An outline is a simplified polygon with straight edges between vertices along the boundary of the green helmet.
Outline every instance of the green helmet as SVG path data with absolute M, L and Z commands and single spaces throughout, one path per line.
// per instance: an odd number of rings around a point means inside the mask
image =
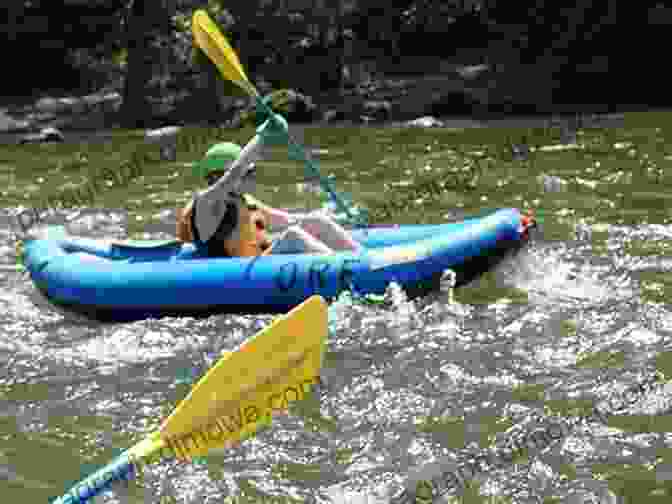
M 227 170 L 231 163 L 239 158 L 242 149 L 239 145 L 230 142 L 216 143 L 207 151 L 203 159 L 196 163 L 195 168 L 198 173 L 201 177 L 205 177 L 213 171 L 223 171 Z

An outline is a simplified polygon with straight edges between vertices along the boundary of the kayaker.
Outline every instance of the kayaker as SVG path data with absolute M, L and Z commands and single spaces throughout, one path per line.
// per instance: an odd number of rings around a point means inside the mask
M 286 119 L 276 114 L 257 129 L 257 133 L 243 149 L 233 143 L 218 143 L 210 148 L 197 167 L 209 187 L 198 195 L 183 209 L 178 209 L 176 236 L 183 241 L 204 244 L 207 248 L 208 257 L 249 257 L 261 255 L 291 253 L 314 253 L 327 254 L 337 250 L 359 251 L 362 247 L 345 229 L 322 213 L 311 213 L 297 216 L 263 204 L 250 195 L 256 189 L 256 168 L 254 163 L 262 154 L 264 147 L 286 143 L 288 136 Z M 283 231 L 281 236 L 272 243 L 268 234 L 269 228 L 274 231 Z

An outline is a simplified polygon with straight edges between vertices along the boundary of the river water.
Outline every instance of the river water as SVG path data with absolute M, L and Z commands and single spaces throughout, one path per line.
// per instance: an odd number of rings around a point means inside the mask
M 460 477 L 467 480 L 460 502 L 573 503 L 670 502 L 672 495 L 672 439 L 669 435 L 672 397 L 672 310 L 671 209 L 672 117 L 666 113 L 627 114 L 619 125 L 580 128 L 574 137 L 553 129 L 525 126 L 431 130 L 388 128 L 302 128 L 300 139 L 317 150 L 323 174 L 333 173 L 336 186 L 366 206 L 377 223 L 438 223 L 503 207 L 533 209 L 543 222 L 525 249 L 470 285 L 453 292 L 443 290 L 412 302 L 392 286 L 386 305 L 369 305 L 343 295 L 330 309 L 331 329 L 324 369 L 325 386 L 321 393 L 232 451 L 190 463 L 164 462 L 147 470 L 141 480 L 119 485 L 95 501 L 121 503 L 206 503 L 237 502 L 246 494 L 255 502 L 366 502 L 389 502 L 416 491 L 415 481 L 468 466 L 473 457 L 488 455 Z M 42 194 L 80 181 L 95 164 L 114 163 L 137 138 L 122 131 L 113 142 L 2 148 L 0 166 L 3 209 L 0 224 L 0 321 L 0 494 L 3 502 L 42 503 L 63 493 L 70 485 L 152 430 L 218 357 L 267 325 L 273 317 L 216 315 L 206 319 L 172 318 L 106 326 L 55 310 L 38 297 L 29 278 L 17 269 L 12 214 Z M 86 211 L 58 211 L 44 222 L 66 223 L 71 233 L 94 237 L 171 237 L 175 210 L 199 184 L 186 165 L 200 153 L 181 152 L 176 163 L 160 163 L 124 188 L 111 184 Z M 280 147 L 261 166 L 259 198 L 277 206 L 316 206 L 318 202 L 302 185 L 303 171 Z M 525 448 L 534 432 L 557 433 Z M 244 142 L 250 131 L 232 133 L 230 138 Z M 507 448 L 516 454 L 503 461 L 500 455 Z

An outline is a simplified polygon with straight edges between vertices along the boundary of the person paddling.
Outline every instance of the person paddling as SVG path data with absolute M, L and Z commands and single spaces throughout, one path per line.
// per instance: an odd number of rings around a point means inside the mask
M 328 254 L 338 250 L 358 252 L 363 248 L 345 229 L 322 213 L 311 213 L 298 216 L 263 204 L 251 195 L 256 189 L 256 170 L 255 161 L 260 158 L 264 147 L 286 143 L 288 135 L 287 121 L 281 115 L 275 114 L 257 129 L 257 133 L 243 149 L 233 143 L 226 142 L 217 144 L 210 148 L 197 166 L 201 174 L 207 181 L 209 187 L 194 198 L 184 209 L 178 210 L 176 234 L 179 240 L 205 246 L 209 257 L 250 257 L 272 254 L 311 253 Z M 280 237 L 272 243 L 268 235 L 269 227 L 274 231 L 283 231 Z

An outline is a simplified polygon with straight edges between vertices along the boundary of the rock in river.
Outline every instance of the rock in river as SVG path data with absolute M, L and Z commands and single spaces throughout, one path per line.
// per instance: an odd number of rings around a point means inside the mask
M 65 139 L 62 133 L 57 129 L 53 127 L 46 127 L 37 133 L 29 134 L 25 135 L 18 140 L 20 144 L 32 143 L 53 142 L 64 142 Z
M 441 121 L 431 116 L 425 116 L 409 121 L 405 123 L 406 126 L 413 127 L 422 127 L 426 128 L 437 127 L 444 127 L 444 123 Z

